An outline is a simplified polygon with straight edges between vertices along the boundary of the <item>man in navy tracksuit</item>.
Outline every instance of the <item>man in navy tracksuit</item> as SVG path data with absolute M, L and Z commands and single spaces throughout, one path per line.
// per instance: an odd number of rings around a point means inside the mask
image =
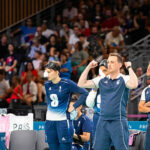
M 148 85 L 142 92 L 141 99 L 139 105 L 139 111 L 144 113 L 148 113 L 148 124 L 146 134 L 145 146 L 145 150 L 150 150 L 150 85 Z M 149 66 L 147 70 L 147 76 L 150 76 L 150 63 Z
M 100 118 L 97 125 L 96 133 L 96 137 L 94 145 L 94 150 L 109 150 L 112 142 L 116 150 L 127 150 L 129 149 L 128 142 L 129 137 L 128 124 L 126 116 L 126 111 L 127 103 L 129 96 L 129 88 L 131 89 L 136 88 L 138 84 L 138 80 L 135 74 L 132 69 L 131 64 L 131 62 L 126 62 L 125 65 L 129 72 L 129 75 L 123 75 L 120 73 L 120 69 L 122 66 L 123 60 L 122 62 L 122 57 L 117 53 L 110 53 L 108 59 L 108 69 L 110 73 L 108 76 L 102 77 L 97 77 L 92 80 L 87 80 L 88 72 L 89 74 L 90 69 L 96 67 L 98 62 L 94 61 L 90 62 L 90 63 L 86 68 L 82 74 L 79 80 L 78 84 L 80 87 L 91 88 L 98 88 L 100 89 L 101 99 L 101 105 Z

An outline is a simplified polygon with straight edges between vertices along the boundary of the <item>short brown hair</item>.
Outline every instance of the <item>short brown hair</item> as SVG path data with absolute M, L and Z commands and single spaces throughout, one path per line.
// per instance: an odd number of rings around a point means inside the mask
M 116 56 L 119 63 L 123 64 L 123 60 L 120 54 L 118 53 L 110 53 L 109 56 Z

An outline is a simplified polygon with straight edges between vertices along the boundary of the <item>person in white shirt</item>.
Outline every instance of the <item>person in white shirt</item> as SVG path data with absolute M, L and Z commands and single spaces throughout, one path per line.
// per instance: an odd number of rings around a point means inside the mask
M 124 46 L 125 45 L 123 36 L 122 36 L 121 32 L 121 28 L 118 26 L 116 26 L 112 29 L 114 30 L 110 32 L 106 35 L 105 42 L 106 47 L 109 47 L 107 48 L 111 51 L 109 52 L 114 52 L 115 50 L 119 51 L 123 49 L 119 46 Z
M 26 82 L 23 86 L 23 98 L 25 103 L 30 106 L 33 102 L 36 102 L 37 98 L 37 96 L 38 92 L 36 83 L 33 81 L 33 76 L 31 72 L 28 72 L 26 76 L 27 80 L 27 84 Z
M 76 25 L 73 30 L 74 30 L 74 34 L 73 34 L 69 37 L 68 48 L 69 50 L 74 52 L 75 48 L 74 45 L 75 47 L 75 43 L 79 41 L 80 30 L 79 29 Z
M 46 52 L 46 50 L 43 44 L 42 46 L 37 38 L 34 38 L 33 43 L 34 41 L 34 44 L 31 48 L 30 52 L 28 56 L 30 59 L 33 59 L 35 55 L 35 52 L 38 51 L 39 51 L 43 54 L 47 53 Z
M 55 33 L 53 30 L 49 29 L 48 29 L 47 25 L 47 21 L 45 20 L 43 20 L 43 22 L 42 26 L 41 26 L 43 31 L 42 34 L 44 36 L 48 39 L 51 35 Z
M 40 51 L 36 51 L 35 53 L 35 57 L 34 55 L 35 59 L 32 61 L 34 68 L 34 69 L 39 70 L 40 66 L 42 62 L 41 55 L 42 57 L 42 53 Z
M 76 18 L 78 14 L 78 9 L 72 6 L 72 2 L 70 0 L 67 4 L 67 9 L 66 7 L 63 11 L 63 16 L 66 20 L 67 19 L 71 21 L 75 19 L 76 19 Z

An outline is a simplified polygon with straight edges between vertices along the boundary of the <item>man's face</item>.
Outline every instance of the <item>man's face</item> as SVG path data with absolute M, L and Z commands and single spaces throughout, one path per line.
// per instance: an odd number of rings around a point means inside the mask
M 136 69 L 136 73 L 137 77 L 141 77 L 139 76 L 143 75 L 143 71 L 141 67 L 140 67 Z
M 98 32 L 98 31 L 97 27 L 93 27 L 92 29 L 92 33 L 95 34 L 99 33 Z
M 116 56 L 109 56 L 108 59 L 108 69 L 110 73 L 114 73 L 119 71 L 122 65 L 122 64 L 118 62 L 118 60 Z
M 113 33 L 113 37 L 118 37 L 120 33 L 120 30 L 115 30 L 111 33 Z
M 38 35 L 42 35 L 42 28 L 40 27 L 38 27 L 37 30 Z
M 147 76 L 150 76 L 150 63 L 147 69 Z
M 4 35 L 1 39 L 1 43 L 6 44 L 7 44 L 7 37 L 5 36 Z
M 27 23 L 26 21 L 27 26 L 32 26 L 32 20 L 31 19 L 27 19 Z
M 74 27 L 74 34 L 78 36 L 80 33 L 79 28 L 78 27 Z
M 58 72 L 52 69 L 50 69 L 46 68 L 45 70 L 48 74 L 48 80 L 52 81 L 53 80 L 58 76 Z

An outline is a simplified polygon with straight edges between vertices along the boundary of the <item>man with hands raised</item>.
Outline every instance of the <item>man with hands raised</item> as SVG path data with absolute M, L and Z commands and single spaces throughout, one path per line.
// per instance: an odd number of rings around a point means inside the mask
M 101 97 L 101 108 L 100 117 L 97 126 L 97 130 L 94 143 L 94 150 L 109 150 L 112 142 L 116 150 L 128 150 L 129 148 L 128 143 L 129 137 L 128 124 L 126 115 L 126 111 L 127 103 L 129 96 L 129 89 L 133 89 L 137 87 L 138 85 L 138 80 L 132 68 L 132 66 L 131 62 L 126 62 L 125 65 L 129 72 L 129 75 L 124 75 L 120 73 L 120 69 L 122 66 L 123 60 L 122 62 L 122 57 L 117 53 L 110 53 L 107 61 L 108 65 L 108 69 L 110 73 L 108 76 L 101 77 L 97 77 L 91 80 L 87 80 L 88 74 L 91 68 L 95 67 L 99 64 L 95 61 L 90 62 L 89 64 L 81 75 L 78 84 L 80 87 L 89 88 L 99 88 L 100 93 Z

